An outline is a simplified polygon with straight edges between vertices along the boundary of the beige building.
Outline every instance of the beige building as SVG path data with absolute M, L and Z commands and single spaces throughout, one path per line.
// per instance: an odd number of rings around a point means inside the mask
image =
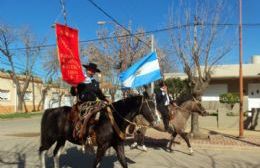
M 215 109 L 218 107 L 219 95 L 221 94 L 230 92 L 239 93 L 239 64 L 233 64 L 231 65 L 216 65 L 213 69 L 212 79 L 209 86 L 204 93 L 202 98 L 203 102 L 208 102 L 208 106 L 209 105 L 213 107 L 207 107 L 211 109 Z M 244 92 L 244 103 L 245 111 L 254 108 L 260 108 L 260 56 L 252 56 L 252 63 L 248 64 L 243 64 L 243 78 L 244 84 L 243 88 Z M 165 78 L 178 77 L 182 79 L 188 77 L 182 73 L 169 73 L 165 74 Z
M 71 99 L 72 99 L 68 91 L 69 90 L 65 88 L 61 88 L 54 85 L 49 85 L 46 93 L 46 97 L 44 103 L 44 105 L 42 100 L 43 96 L 43 91 L 47 86 L 43 84 L 43 81 L 39 78 L 34 78 L 34 80 L 30 82 L 29 86 L 26 92 L 24 97 L 25 101 L 24 110 L 31 111 L 40 111 L 47 108 L 52 107 L 56 107 L 62 105 L 70 105 L 71 103 Z M 18 99 L 17 94 L 16 87 L 9 75 L 10 74 L 6 73 L 0 72 L 0 114 L 3 113 L 10 113 L 15 112 L 17 111 Z M 24 76 L 19 76 L 20 81 L 22 84 L 24 80 Z

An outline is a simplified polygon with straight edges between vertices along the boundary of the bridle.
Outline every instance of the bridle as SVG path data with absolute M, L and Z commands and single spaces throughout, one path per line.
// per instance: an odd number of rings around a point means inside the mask
M 132 125 L 138 126 L 141 127 L 149 127 L 149 126 L 137 124 L 134 122 L 130 121 L 124 117 L 117 111 L 113 105 L 114 104 L 111 104 L 107 106 L 108 116 L 112 125 L 120 138 L 123 140 L 125 139 L 125 133 L 121 131 L 114 119 L 111 109 L 111 108 L 115 111 L 118 116 L 128 123 Z M 138 114 L 140 114 L 140 112 L 143 106 L 144 102 L 144 98 L 142 96 L 142 101 L 140 106 L 139 109 Z M 151 109 L 147 100 L 145 98 L 145 104 L 146 102 L 149 109 L 150 111 Z
M 111 105 L 110 103 L 110 105 L 115 112 L 117 113 L 120 118 L 122 118 L 122 119 L 130 124 L 138 126 L 143 126 L 145 125 L 141 125 L 134 123 L 136 122 L 132 122 L 127 119 L 120 114 L 115 108 L 112 103 Z M 139 108 L 138 109 L 138 113 L 139 115 L 143 107 L 143 104 L 146 103 L 146 105 L 147 105 L 150 112 L 152 112 L 152 110 L 148 102 L 148 101 L 152 101 L 153 100 L 148 100 L 143 97 L 142 96 L 142 100 Z
M 114 104 L 110 104 L 110 105 L 115 112 L 116 112 L 118 116 L 128 123 L 132 125 L 134 125 L 138 127 L 151 127 L 149 126 L 140 124 L 136 124 L 136 123 L 129 120 L 124 117 L 117 111 L 113 105 Z M 148 102 L 148 101 L 152 101 L 153 100 L 148 100 L 143 97 L 142 96 L 142 100 L 139 108 L 138 109 L 138 113 L 139 115 L 143 107 L 143 105 L 145 102 L 148 107 L 150 112 L 152 112 L 152 110 Z

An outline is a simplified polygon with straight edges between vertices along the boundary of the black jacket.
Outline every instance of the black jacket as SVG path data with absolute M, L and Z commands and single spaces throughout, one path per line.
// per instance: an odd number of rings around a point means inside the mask
M 159 89 L 155 91 L 156 99 L 157 106 L 165 106 L 165 104 L 167 100 L 167 95 L 163 93 L 164 92 L 160 89 Z M 168 95 L 169 99 L 169 104 L 171 102 L 170 98 Z
M 79 100 L 79 101 L 83 102 L 88 101 L 95 101 L 97 97 L 98 98 L 101 100 L 106 100 L 106 99 L 105 95 L 104 95 L 99 87 L 99 83 L 94 79 L 93 80 L 92 78 L 91 83 L 82 83 L 78 84 L 77 88 L 77 92 L 75 88 L 76 87 L 71 87 L 70 93 L 74 96 L 78 96 Z

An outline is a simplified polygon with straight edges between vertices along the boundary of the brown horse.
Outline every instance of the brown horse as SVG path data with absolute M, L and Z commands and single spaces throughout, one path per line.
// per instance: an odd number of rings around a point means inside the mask
M 133 120 L 135 116 L 141 114 L 147 120 L 151 123 L 155 120 L 155 106 L 153 102 L 146 99 L 142 96 L 135 96 L 128 98 L 112 103 L 109 108 L 107 107 L 103 108 L 100 113 L 100 117 L 98 122 L 94 125 L 92 129 L 96 136 L 95 136 L 97 147 L 97 152 L 95 160 L 93 167 L 97 167 L 98 164 L 108 148 L 112 146 L 116 150 L 117 156 L 123 168 L 127 168 L 127 165 L 124 150 L 124 138 L 121 136 L 125 134 L 126 128 L 129 124 Z M 60 148 L 64 146 L 66 141 L 81 145 L 81 142 L 73 137 L 73 130 L 75 126 L 73 122 L 70 119 L 70 115 L 72 107 L 65 106 L 57 108 L 48 109 L 44 112 L 41 123 L 41 144 L 39 150 L 39 154 L 41 158 L 41 163 L 42 167 L 45 167 L 44 153 L 56 142 L 56 146 L 53 153 L 54 157 L 54 166 L 57 167 L 59 166 L 59 160 Z M 109 111 L 113 111 L 110 114 Z
M 176 136 L 178 134 L 184 139 L 187 144 L 189 148 L 190 154 L 194 153 L 190 144 L 189 139 L 186 132 L 184 132 L 186 124 L 191 114 L 191 113 L 196 112 L 201 115 L 203 116 L 207 115 L 207 113 L 204 108 L 199 101 L 195 100 L 188 100 L 184 102 L 181 105 L 176 107 L 170 106 L 170 111 L 171 115 L 169 125 L 171 129 L 170 135 L 171 133 L 172 137 L 167 146 L 167 150 L 172 151 L 172 145 Z M 135 121 L 137 125 L 145 125 L 149 126 L 146 124 L 150 122 L 146 120 L 141 116 L 139 116 L 135 118 L 134 123 Z M 163 122 L 159 122 L 159 124 L 153 125 L 153 128 L 157 130 L 162 132 L 166 132 L 164 128 Z M 146 127 L 141 127 L 138 131 L 138 135 L 141 139 L 141 144 L 143 144 L 143 139 L 144 134 L 142 134 L 148 128 Z M 137 145 L 136 141 L 130 146 L 133 148 L 137 146 Z M 143 150 L 146 150 L 146 147 L 143 145 Z M 161 114 L 157 113 L 160 116 L 157 118 L 161 118 Z

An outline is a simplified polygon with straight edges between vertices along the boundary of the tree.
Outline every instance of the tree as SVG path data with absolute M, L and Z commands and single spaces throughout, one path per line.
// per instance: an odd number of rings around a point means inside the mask
M 190 93 L 188 85 L 188 81 L 186 80 L 182 80 L 179 78 L 169 78 L 164 81 L 166 84 L 168 88 L 168 91 L 171 95 L 172 93 L 173 98 L 176 102 L 178 105 L 182 103 L 182 100 L 181 100 L 183 96 L 189 93 Z
M 30 48 L 33 46 L 39 45 L 39 44 L 35 39 L 35 38 L 29 29 L 27 28 L 16 30 L 6 25 L 2 24 L 0 26 L 0 51 L 4 57 L 6 57 L 11 69 L 10 76 L 17 88 L 18 104 L 17 110 L 19 111 L 23 111 L 23 105 L 26 107 L 24 99 L 25 94 L 29 86 L 29 84 L 32 80 L 32 73 L 33 67 L 38 56 L 40 51 L 40 48 Z M 16 54 L 19 54 L 21 57 L 24 53 L 25 58 L 24 69 L 24 75 L 18 75 L 17 70 L 15 64 L 15 59 L 17 59 Z M 12 49 L 11 51 L 10 47 L 18 43 L 20 43 L 24 45 L 25 49 L 24 51 L 20 53 L 15 53 Z
M 240 100 L 239 93 L 223 93 L 225 94 L 221 94 L 219 97 L 219 101 L 220 103 L 229 104 L 232 110 L 235 104 L 240 102 Z
M 174 53 L 180 62 L 183 68 L 183 71 L 188 75 L 188 82 L 191 89 L 190 96 L 199 99 L 207 87 L 210 81 L 214 66 L 226 55 L 231 51 L 232 47 L 231 41 L 226 38 L 231 36 L 227 34 L 230 29 L 224 24 L 219 25 L 220 22 L 225 23 L 228 18 L 228 9 L 223 0 L 213 1 L 200 0 L 198 1 L 178 1 L 179 3 L 178 9 L 174 15 L 172 14 L 170 18 L 170 26 L 178 28 L 170 31 L 171 42 Z M 198 119 L 198 115 L 194 113 L 192 116 L 192 124 L 191 131 L 195 137 L 200 135 Z
M 128 68 L 140 58 L 147 54 L 151 51 L 151 37 L 145 34 L 145 32 L 142 28 L 138 28 L 134 34 L 132 32 L 131 23 L 129 23 L 128 31 L 121 27 L 113 23 L 113 30 L 112 32 L 102 26 L 98 31 L 97 34 L 100 39 L 98 43 L 92 43 L 88 45 L 86 49 L 84 49 L 84 56 L 87 56 L 89 61 L 96 62 L 99 66 L 102 72 L 102 80 L 112 84 L 118 86 L 118 87 L 109 90 L 112 97 L 116 90 L 119 86 L 118 75 L 120 73 Z M 159 59 L 158 57 L 161 67 L 166 71 L 168 66 L 162 66 L 169 62 L 164 60 L 166 59 L 166 55 L 162 49 L 157 46 L 155 41 L 155 46 Z M 108 38 L 112 36 L 114 38 Z

